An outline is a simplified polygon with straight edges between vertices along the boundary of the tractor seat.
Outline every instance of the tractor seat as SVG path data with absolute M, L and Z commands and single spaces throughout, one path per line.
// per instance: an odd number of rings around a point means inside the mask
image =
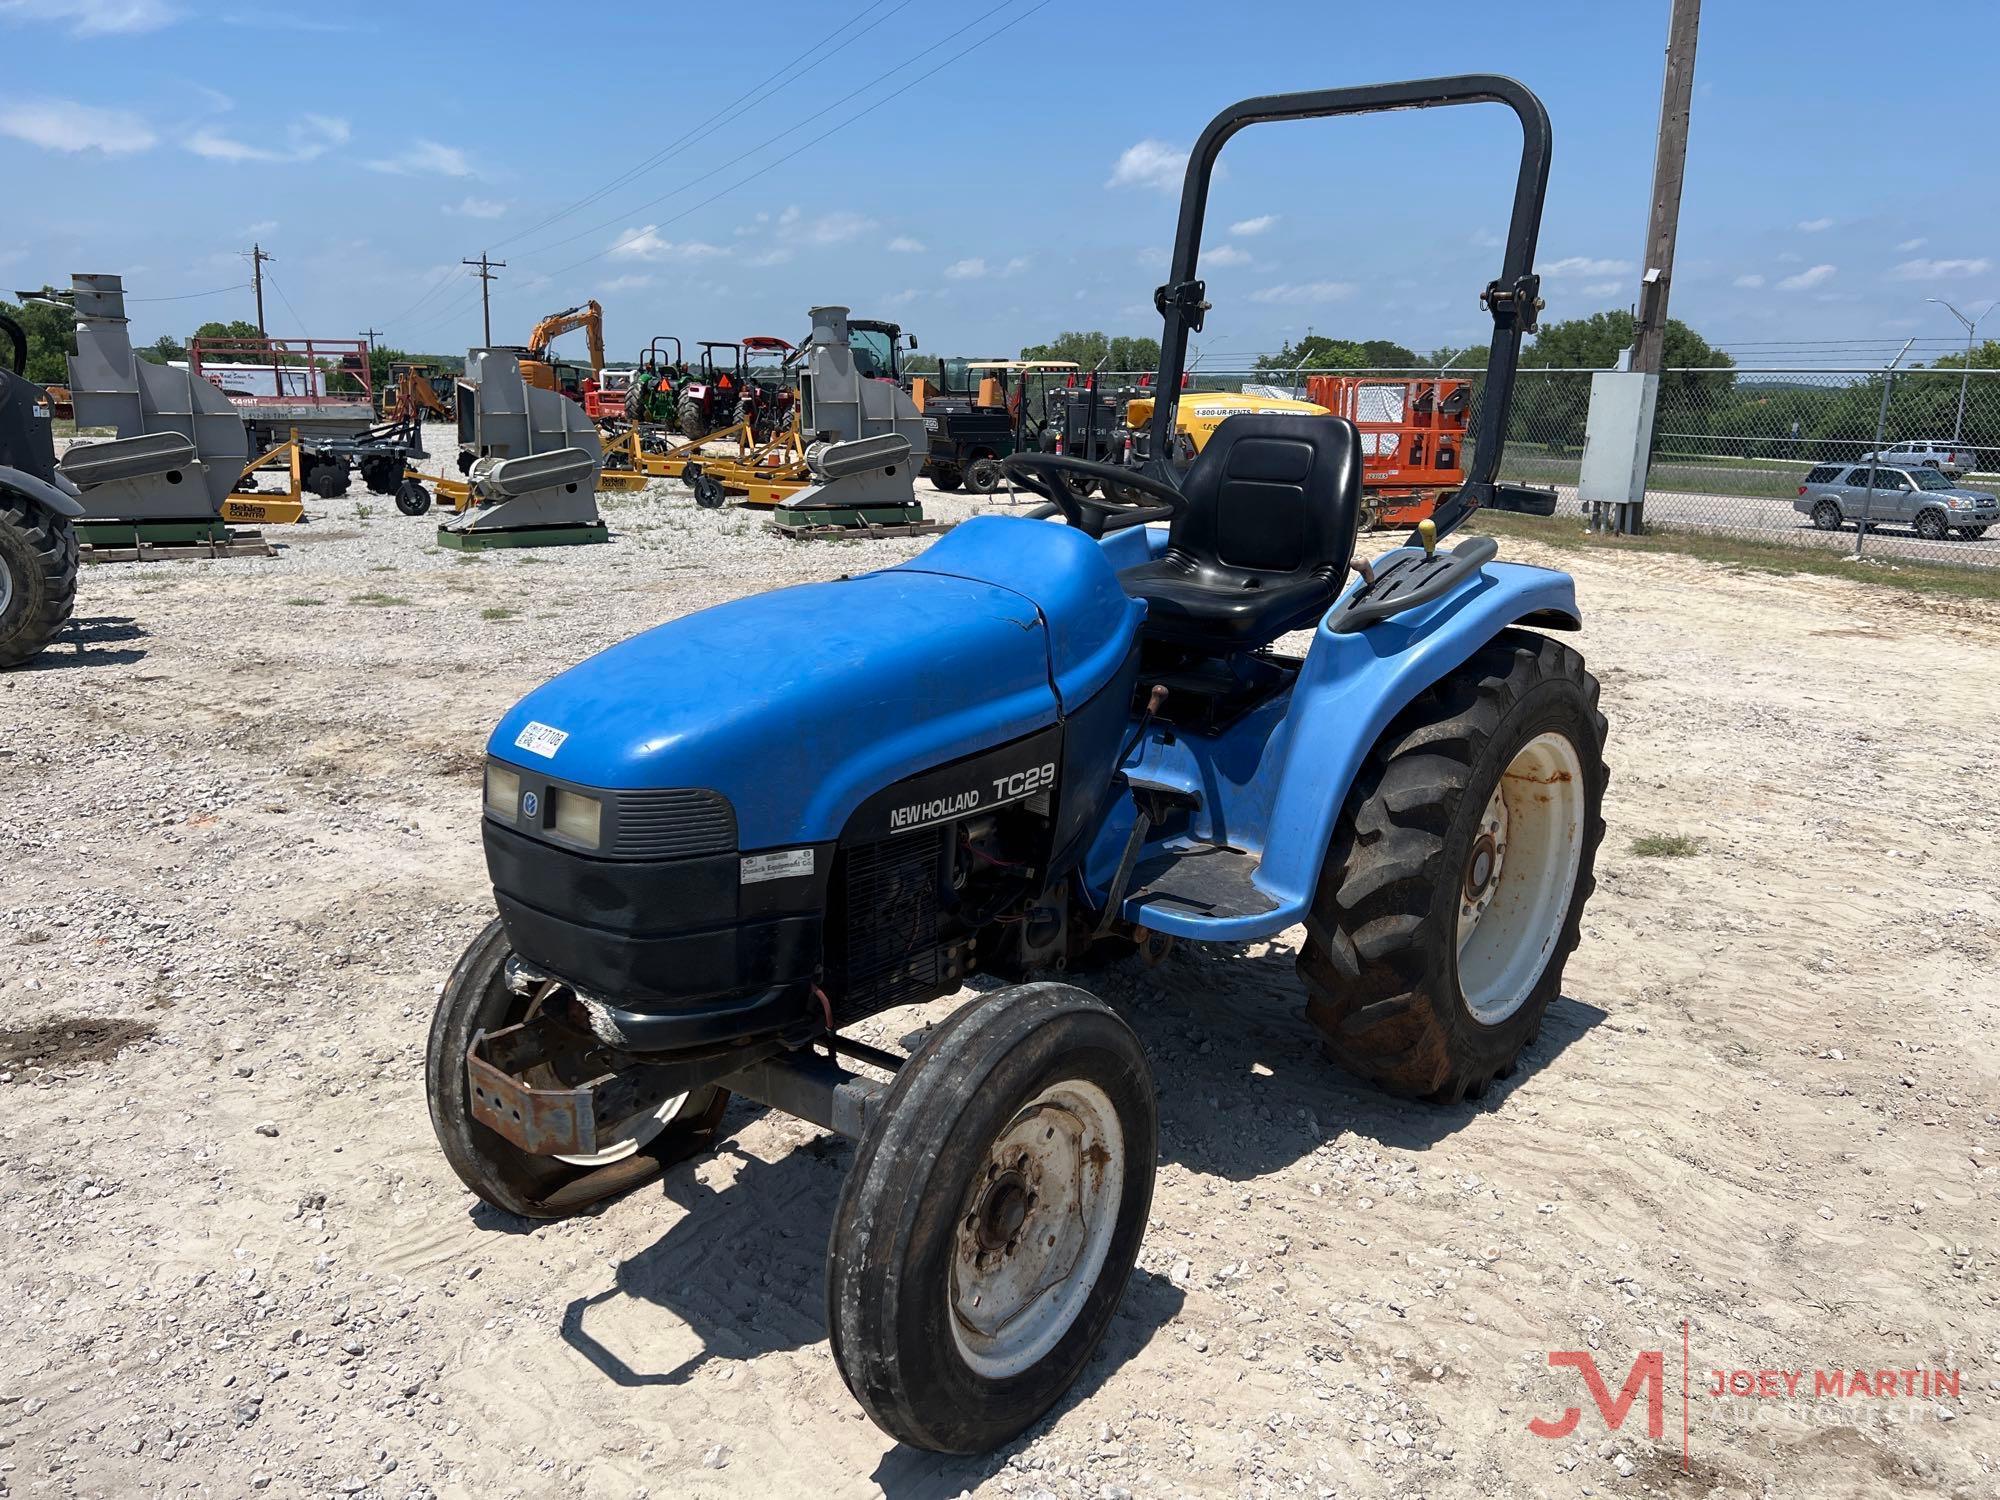
M 1125 592 L 1149 605 L 1142 633 L 1151 639 L 1231 651 L 1253 650 L 1322 616 L 1339 594 L 1354 545 L 1361 498 L 1362 452 L 1358 429 L 1345 417 L 1242 413 L 1223 420 L 1181 481 L 1188 508 L 1172 525 L 1165 554 L 1119 574 Z

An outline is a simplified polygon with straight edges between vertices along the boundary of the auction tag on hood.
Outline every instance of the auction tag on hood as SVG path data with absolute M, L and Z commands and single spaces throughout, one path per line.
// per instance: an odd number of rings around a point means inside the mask
M 566 732 L 536 721 L 530 721 L 517 736 L 514 745 L 546 758 L 553 758 L 569 736 Z
M 740 861 L 740 883 L 745 885 L 780 879 L 813 875 L 815 867 L 815 850 L 808 848 L 779 851 L 743 856 Z

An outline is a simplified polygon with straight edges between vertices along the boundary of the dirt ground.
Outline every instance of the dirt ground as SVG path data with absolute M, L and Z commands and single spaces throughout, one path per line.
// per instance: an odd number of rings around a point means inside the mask
M 604 644 L 742 591 L 894 561 L 918 544 L 788 545 L 665 486 L 608 508 L 618 544 L 458 560 L 380 501 L 336 501 L 274 561 L 103 567 L 84 576 L 77 635 L 0 685 L 0 1304 L 0 1493 L 24 1496 L 1083 1496 L 1994 1495 L 2000 1492 L 2000 1213 L 2000 939 L 1995 614 L 1830 580 L 1716 572 L 1676 558 L 1573 556 L 1611 729 L 1610 832 L 1567 988 L 1518 1074 L 1474 1105 L 1399 1104 L 1345 1079 L 1319 1056 L 1291 967 L 1294 940 L 1111 970 L 1095 986 L 1137 1026 L 1162 1086 L 1162 1164 L 1143 1258 L 1105 1349 L 1054 1415 L 1004 1453 L 963 1462 L 893 1448 L 852 1404 L 829 1358 L 821 1303 L 825 1238 L 850 1147 L 738 1101 L 720 1150 L 586 1219 L 534 1228 L 475 1207 L 433 1144 L 421 1086 L 424 1033 L 439 984 L 491 910 L 477 839 L 482 738 L 515 697 Z M 1635 1404 L 1614 1433 L 1561 1351 L 1587 1351 L 1614 1398 L 1638 1361 Z M 897 1041 L 949 1013 L 948 1004 L 880 1018 L 865 1034 Z M 1715 1371 L 1770 1371 L 1763 1395 L 1714 1396 Z M 1655 834 L 1699 841 L 1680 858 L 1636 853 Z M 1658 1351 L 1659 1432 L 1649 1435 L 1648 1351 Z M 1578 1409 L 1567 1436 L 1529 1429 Z

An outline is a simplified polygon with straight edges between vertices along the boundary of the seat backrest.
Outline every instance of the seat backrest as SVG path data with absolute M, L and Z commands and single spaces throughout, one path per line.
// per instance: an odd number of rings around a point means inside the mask
M 1351 558 L 1360 510 L 1363 463 L 1360 433 L 1349 419 L 1331 416 L 1244 413 L 1222 421 L 1181 481 L 1188 509 L 1172 526 L 1168 550 L 1243 580 L 1294 580 L 1309 573 L 1339 584 Z

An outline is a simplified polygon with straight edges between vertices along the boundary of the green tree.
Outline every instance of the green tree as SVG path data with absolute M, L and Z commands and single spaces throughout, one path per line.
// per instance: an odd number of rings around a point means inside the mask
M 212 320 L 204 323 L 195 330 L 193 337 L 199 339 L 219 339 L 254 340 L 263 337 L 255 323 L 238 319 L 225 322 Z
M 66 383 L 67 378 L 66 354 L 74 352 L 73 317 L 67 308 L 40 302 L 32 302 L 19 306 L 0 300 L 0 311 L 20 324 L 27 338 L 27 363 L 24 373 L 28 379 L 42 385 Z M 10 347 L 5 356 L 12 358 Z
M 1255 367 L 1263 371 L 1287 371 L 1303 367 L 1307 369 L 1401 369 L 1419 365 L 1418 357 L 1413 351 L 1395 341 L 1383 339 L 1354 340 L 1314 335 L 1286 345 L 1277 352 L 1260 356 Z
M 1589 406 L 1589 379 L 1580 373 L 1534 377 L 1536 369 L 1593 370 L 1613 368 L 1633 341 L 1636 320 L 1628 310 L 1614 310 L 1545 325 L 1521 354 L 1522 377 L 1515 388 L 1509 440 L 1540 444 L 1561 453 L 1582 445 Z M 1664 348 L 1666 369 L 1661 380 L 1654 440 L 1655 451 L 1688 437 L 1713 432 L 1715 420 L 1726 409 L 1734 383 L 1732 359 L 1678 319 L 1668 319 Z M 1687 373 L 1687 367 L 1700 367 L 1706 373 Z
M 158 364 L 167 364 L 186 358 L 185 346 L 172 336 L 163 334 L 150 344 L 140 347 L 135 351 L 139 358 Z
M 1137 336 L 1109 336 L 1101 331 L 1064 331 L 1048 342 L 1024 347 L 1018 357 L 1030 360 L 1062 360 L 1074 362 L 1087 372 L 1102 365 L 1105 370 L 1126 371 L 1157 370 L 1160 357 L 1160 347 L 1157 338 Z

